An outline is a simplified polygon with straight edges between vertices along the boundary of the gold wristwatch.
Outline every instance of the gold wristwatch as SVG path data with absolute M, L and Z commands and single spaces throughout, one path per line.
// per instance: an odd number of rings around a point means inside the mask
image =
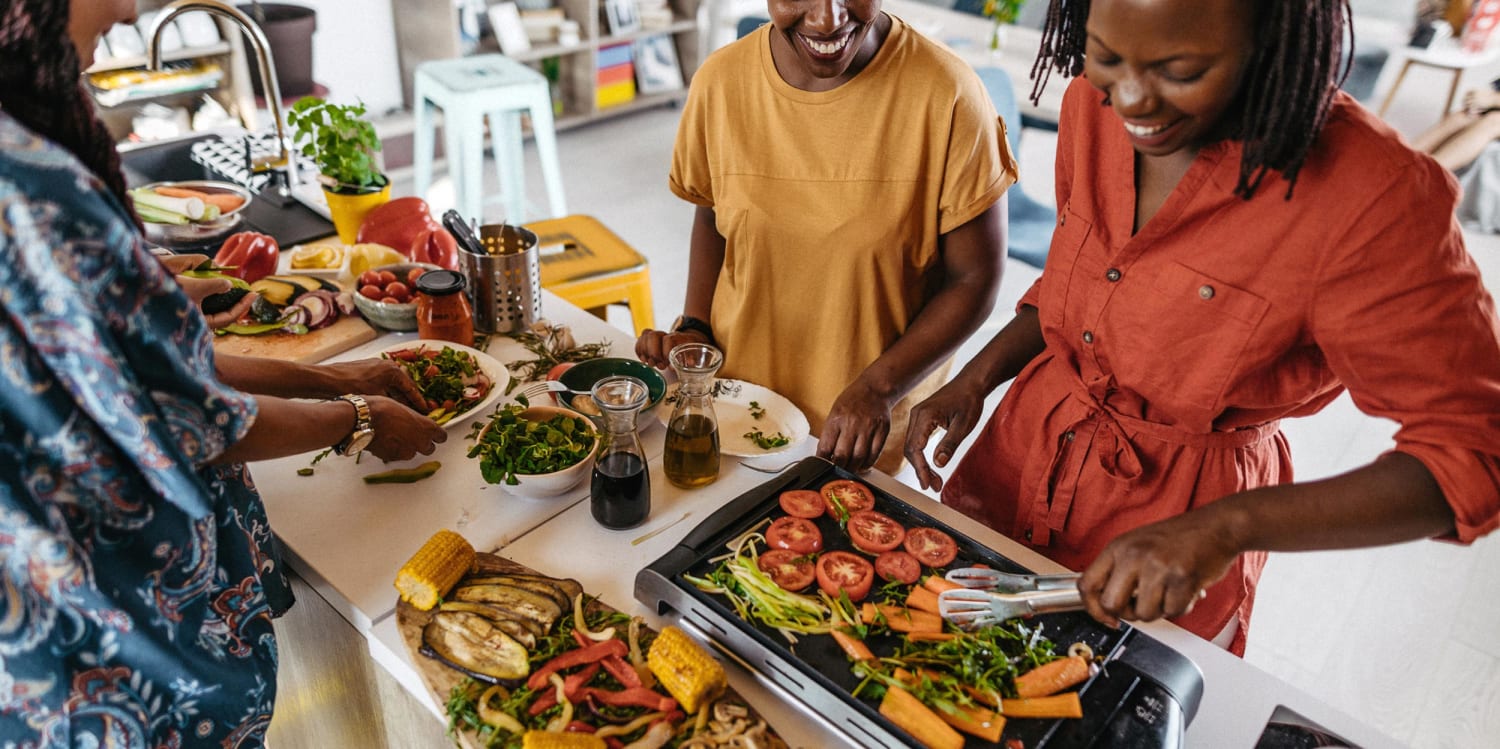
M 356 419 L 353 431 L 344 439 L 333 446 L 333 450 L 339 455 L 344 456 L 355 454 L 365 449 L 374 438 L 374 432 L 370 408 L 364 397 L 356 394 L 346 394 L 337 398 L 353 405 L 356 413 Z

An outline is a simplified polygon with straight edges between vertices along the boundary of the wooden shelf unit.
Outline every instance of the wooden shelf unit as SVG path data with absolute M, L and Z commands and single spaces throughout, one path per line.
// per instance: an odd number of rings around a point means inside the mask
M 256 101 L 251 87 L 245 46 L 238 27 L 212 16 L 220 34 L 220 42 L 184 48 L 162 53 L 163 62 L 210 61 L 217 63 L 224 73 L 217 86 L 158 95 L 124 102 L 111 107 L 97 106 L 96 110 L 118 142 L 126 143 L 133 128 L 132 120 L 143 106 L 154 103 L 187 107 L 191 115 L 193 104 L 206 94 L 213 98 L 243 125 L 249 128 L 256 127 Z M 146 59 L 143 55 L 101 59 L 88 69 L 87 74 L 146 68 Z M 138 13 L 144 14 L 166 5 L 169 0 L 137 0 Z
M 604 118 L 686 100 L 687 86 L 701 59 L 699 26 L 697 16 L 700 0 L 668 0 L 674 19 L 667 28 L 642 29 L 619 35 L 611 35 L 602 16 L 603 0 L 557 0 L 566 17 L 580 25 L 580 42 L 575 45 L 542 44 L 512 57 L 540 70 L 545 59 L 557 58 L 560 66 L 554 95 L 562 104 L 554 126 L 561 131 Z M 602 48 L 661 35 L 671 36 L 684 83 L 680 90 L 644 95 L 638 92 L 634 100 L 600 109 L 596 102 L 598 53 Z M 412 85 L 416 66 L 422 62 L 463 56 L 459 12 L 454 3 L 425 0 L 392 0 L 395 17 L 403 19 L 396 27 L 404 101 L 409 109 L 413 104 Z M 493 34 L 486 34 L 471 54 L 497 54 L 501 52 Z M 490 6 L 501 0 L 485 0 Z

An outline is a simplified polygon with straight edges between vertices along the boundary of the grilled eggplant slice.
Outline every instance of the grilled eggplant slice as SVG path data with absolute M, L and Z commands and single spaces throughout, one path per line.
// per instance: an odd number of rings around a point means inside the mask
M 489 584 L 508 585 L 528 590 L 549 597 L 565 611 L 571 607 L 571 600 L 563 589 L 550 579 L 509 575 L 497 575 L 472 578 L 463 581 L 465 585 L 482 585 Z
M 563 578 L 553 578 L 535 574 L 511 573 L 507 576 L 517 580 L 526 580 L 544 582 L 558 587 L 564 595 L 563 605 L 565 610 L 571 607 L 573 598 L 583 592 L 583 585 L 576 580 Z
M 526 678 L 530 674 L 528 650 L 499 628 L 494 621 L 476 613 L 463 611 L 438 611 L 423 630 L 423 643 L 433 656 L 477 679 L 490 683 L 509 682 Z
M 540 633 L 535 623 L 518 618 L 507 610 L 490 604 L 471 602 L 447 601 L 439 606 L 438 611 L 466 612 L 480 615 L 490 620 L 499 628 L 529 650 L 534 649 Z
M 523 588 L 502 584 L 482 584 L 478 585 L 463 585 L 455 589 L 450 596 L 452 600 L 487 603 L 506 609 L 519 618 L 527 619 L 539 625 L 542 633 L 548 632 L 564 610 L 552 598 Z

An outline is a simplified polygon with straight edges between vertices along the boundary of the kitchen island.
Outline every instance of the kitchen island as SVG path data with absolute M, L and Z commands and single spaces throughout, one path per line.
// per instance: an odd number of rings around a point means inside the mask
M 722 505 L 772 478 L 726 456 L 717 482 L 699 490 L 674 488 L 660 472 L 664 430 L 650 413 L 642 418 L 642 438 L 652 475 L 651 517 L 637 529 L 610 532 L 594 522 L 590 514 L 587 482 L 565 495 L 549 498 L 518 498 L 482 481 L 475 462 L 466 457 L 468 431 L 481 415 L 453 428 L 434 456 L 383 467 L 330 456 L 319 463 L 313 477 L 298 476 L 311 455 L 255 464 L 252 469 L 289 566 L 300 579 L 298 604 L 278 628 L 283 672 L 271 742 L 280 749 L 302 746 L 450 746 L 443 734 L 443 709 L 428 693 L 396 628 L 394 576 L 400 565 L 435 531 L 446 528 L 464 535 L 477 549 L 490 551 L 549 575 L 574 578 L 611 606 L 642 617 L 657 629 L 675 618 L 649 609 L 634 599 L 635 573 L 667 552 Z M 1253 747 L 1272 713 L 1280 705 L 1355 744 L 1373 748 L 1400 744 L 1171 624 L 1152 623 L 1139 628 L 1193 660 L 1205 677 L 1204 699 L 1186 734 L 1188 747 Z M 793 747 L 830 747 L 850 744 L 803 706 L 788 699 L 730 659 L 725 659 L 732 684 Z M 1036 572 L 1062 571 L 1059 566 L 888 477 L 871 473 L 866 480 Z M 633 337 L 544 292 L 543 312 L 551 322 L 570 325 L 578 342 L 609 341 L 615 356 L 632 356 Z M 444 465 L 434 477 L 412 485 L 366 486 L 358 476 L 391 467 L 406 467 L 435 457 Z M 504 364 L 527 356 L 512 339 L 496 336 L 487 351 Z M 389 334 L 336 358 L 359 358 L 415 336 Z M 810 454 L 815 442 L 807 439 L 788 455 L 758 459 L 768 469 Z

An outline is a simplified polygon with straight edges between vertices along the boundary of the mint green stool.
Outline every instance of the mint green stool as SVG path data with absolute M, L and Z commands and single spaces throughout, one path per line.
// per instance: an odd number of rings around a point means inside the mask
M 423 198 L 431 184 L 434 153 L 434 109 L 442 108 L 444 117 L 445 152 L 456 195 L 456 206 L 464 218 L 484 223 L 482 209 L 484 203 L 482 171 L 485 121 L 488 116 L 493 154 L 497 167 L 505 222 L 516 224 L 533 219 L 563 216 L 567 214 L 557 153 L 551 97 L 546 77 L 529 67 L 503 55 L 491 54 L 419 63 L 414 72 L 414 193 Z M 547 190 L 550 213 L 545 216 L 528 216 L 525 193 L 523 138 L 520 115 L 528 112 Z

